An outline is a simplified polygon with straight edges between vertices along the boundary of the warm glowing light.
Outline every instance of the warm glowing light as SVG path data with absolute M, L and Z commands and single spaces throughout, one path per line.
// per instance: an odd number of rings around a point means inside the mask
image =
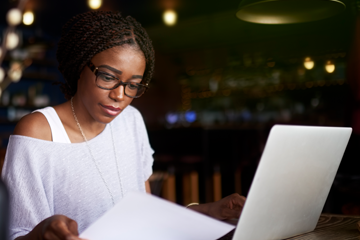
M 23 23 L 26 25 L 31 25 L 34 21 L 34 16 L 33 12 L 29 11 L 28 11 L 24 13 L 23 16 Z
M 16 8 L 9 10 L 7 14 L 7 21 L 9 25 L 14 26 L 15 26 L 21 23 L 21 21 L 22 15 L 20 10 Z
M 17 47 L 19 43 L 19 37 L 16 33 L 12 32 L 11 32 L 7 34 L 6 43 L 6 48 L 10 50 L 11 50 Z
M 327 62 L 325 66 L 325 70 L 329 73 L 333 73 L 335 70 L 335 64 L 331 61 L 327 61 Z
M 11 66 L 8 72 L 8 76 L 13 82 L 17 82 L 21 79 L 22 75 L 22 67 L 20 63 L 18 62 L 13 62 L 11 65 Z
M 102 4 L 102 0 L 88 0 L 88 4 L 91 9 L 98 9 L 100 8 Z
M 1 67 L 0 69 L 0 84 L 2 82 L 5 76 L 5 72 Z
M 304 63 L 304 67 L 309 70 L 313 69 L 314 65 L 314 61 L 309 57 L 306 57 Z
M 171 26 L 175 25 L 177 20 L 177 13 L 175 11 L 171 10 L 168 10 L 164 12 L 163 16 L 163 20 L 166 25 Z

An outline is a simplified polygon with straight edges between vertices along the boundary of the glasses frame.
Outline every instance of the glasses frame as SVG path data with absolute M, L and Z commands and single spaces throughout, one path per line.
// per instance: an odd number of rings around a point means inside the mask
M 144 85 L 144 84 L 139 83 L 135 83 L 135 84 L 139 86 L 141 86 L 145 88 L 144 92 L 139 96 L 131 96 L 127 95 L 125 89 L 127 85 L 134 84 L 134 83 L 126 82 L 124 82 L 120 81 L 120 79 L 114 76 L 109 74 L 109 75 L 113 77 L 119 81 L 115 86 L 111 88 L 106 88 L 102 87 L 97 84 L 97 79 L 98 75 L 97 75 L 99 71 L 98 67 L 94 67 L 96 66 L 90 61 L 86 64 L 95 75 L 96 79 L 95 81 L 97 86 L 98 87 L 105 90 L 113 90 L 117 88 L 122 85 L 123 87 L 124 85 L 124 94 L 129 97 L 132 98 L 138 98 L 142 96 L 148 89 L 149 88 L 148 83 Z M 103 72 L 106 74 L 108 73 Z

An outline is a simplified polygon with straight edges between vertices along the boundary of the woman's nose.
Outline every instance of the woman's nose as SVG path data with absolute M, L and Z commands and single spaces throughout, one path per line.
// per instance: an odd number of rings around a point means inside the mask
M 109 97 L 115 101 L 123 101 L 125 96 L 124 91 L 124 87 L 125 86 L 121 85 L 115 89 L 111 90 L 109 96 Z

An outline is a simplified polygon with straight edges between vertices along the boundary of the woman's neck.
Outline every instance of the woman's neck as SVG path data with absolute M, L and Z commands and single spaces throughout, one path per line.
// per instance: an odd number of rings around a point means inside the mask
M 87 140 L 89 140 L 95 137 L 101 133 L 105 129 L 106 124 L 98 122 L 94 119 L 86 108 L 78 98 L 77 100 L 76 95 L 72 98 L 73 109 L 71 105 L 71 100 L 63 104 L 54 107 L 58 114 L 72 143 L 81 142 L 85 141 L 78 126 L 74 116 L 75 115 L 80 126 Z

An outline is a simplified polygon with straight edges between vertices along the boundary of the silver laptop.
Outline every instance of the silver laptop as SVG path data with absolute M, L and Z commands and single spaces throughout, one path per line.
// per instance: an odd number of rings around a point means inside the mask
M 351 134 L 352 128 L 327 127 L 291 126 L 283 125 L 275 125 L 271 130 L 243 210 L 232 240 L 271 240 L 282 239 L 305 233 L 314 230 L 318 221 Z

